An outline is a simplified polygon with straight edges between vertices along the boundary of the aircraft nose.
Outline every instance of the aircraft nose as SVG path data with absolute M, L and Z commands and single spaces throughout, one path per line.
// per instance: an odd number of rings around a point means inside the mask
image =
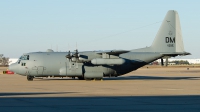
M 17 64 L 16 63 L 12 63 L 14 64 L 9 65 L 9 70 L 16 73 L 17 71 Z

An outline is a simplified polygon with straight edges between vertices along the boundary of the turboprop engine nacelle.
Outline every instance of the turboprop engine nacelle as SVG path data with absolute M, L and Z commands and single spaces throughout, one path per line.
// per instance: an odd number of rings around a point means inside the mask
M 87 55 L 83 55 L 79 54 L 78 62 L 88 62 L 92 60 L 90 58 L 89 60 Z
M 118 59 L 109 59 L 95 58 L 97 59 L 92 59 L 91 62 L 92 64 L 97 65 L 121 65 L 125 63 L 125 60 L 120 58 Z
M 72 57 L 71 60 L 73 62 L 79 62 L 79 63 L 91 61 L 91 58 L 89 61 L 88 56 L 84 55 L 82 55 L 78 54 L 77 57 Z

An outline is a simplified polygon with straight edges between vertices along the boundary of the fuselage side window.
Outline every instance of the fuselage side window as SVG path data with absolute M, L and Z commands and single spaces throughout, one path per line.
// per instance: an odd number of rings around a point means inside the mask
M 26 63 L 21 63 L 21 66 L 26 66 Z

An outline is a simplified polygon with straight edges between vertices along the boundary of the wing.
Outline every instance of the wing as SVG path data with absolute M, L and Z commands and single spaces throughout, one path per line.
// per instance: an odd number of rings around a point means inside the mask
M 121 54 L 126 53 L 131 51 L 123 50 L 109 50 L 107 51 L 102 51 L 96 52 L 96 53 L 101 55 L 105 53 L 106 54 L 119 56 Z

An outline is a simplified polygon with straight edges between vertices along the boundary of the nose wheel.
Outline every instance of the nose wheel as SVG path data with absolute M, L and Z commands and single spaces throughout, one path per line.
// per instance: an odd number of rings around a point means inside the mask
M 34 76 L 28 76 L 27 74 L 27 80 L 29 81 L 33 81 Z

